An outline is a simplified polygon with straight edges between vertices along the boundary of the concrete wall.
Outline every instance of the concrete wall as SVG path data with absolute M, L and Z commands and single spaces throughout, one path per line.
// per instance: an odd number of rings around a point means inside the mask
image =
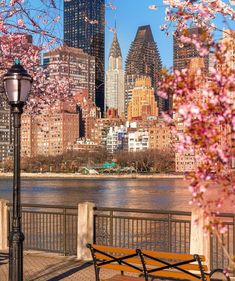
M 209 269 L 210 269 L 210 234 L 206 233 L 205 232 L 203 228 L 207 223 L 208 225 L 208 220 L 205 219 L 203 215 L 203 210 L 202 210 L 198 208 L 194 208 L 192 211 L 191 220 L 191 226 L 190 247 L 190 254 L 195 254 L 204 255 L 206 259 L 206 263 Z
M 88 243 L 93 243 L 94 223 L 94 204 L 89 202 L 84 202 L 86 203 L 82 203 L 78 204 L 78 225 L 77 246 L 77 258 L 80 260 L 91 260 L 90 250 L 86 247 L 87 242 Z
M 8 233 L 8 209 L 7 205 L 8 201 L 1 199 L 0 200 L 0 250 L 5 250 L 9 247 L 7 247 Z

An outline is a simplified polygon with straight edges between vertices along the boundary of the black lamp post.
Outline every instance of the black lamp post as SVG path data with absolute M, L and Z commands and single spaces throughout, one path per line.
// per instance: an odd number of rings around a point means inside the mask
M 23 244 L 24 236 L 22 232 L 21 225 L 21 210 L 20 177 L 20 137 L 21 115 L 23 112 L 23 108 L 27 100 L 29 93 L 31 89 L 32 82 L 32 78 L 23 67 L 17 59 L 14 64 L 3 77 L 4 84 L 4 88 L 11 108 L 11 113 L 13 114 L 14 136 L 14 162 L 13 185 L 13 209 L 11 221 L 11 228 L 9 236 L 9 281 L 23 281 Z

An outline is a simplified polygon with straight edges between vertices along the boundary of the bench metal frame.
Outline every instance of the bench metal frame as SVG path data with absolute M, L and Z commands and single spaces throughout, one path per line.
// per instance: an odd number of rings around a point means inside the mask
M 211 281 L 212 279 L 213 274 L 217 272 L 221 273 L 225 276 L 227 281 L 231 280 L 229 276 L 224 273 L 223 269 L 214 269 L 209 273 L 205 272 L 203 266 L 202 261 L 200 255 L 192 255 L 193 258 L 176 262 L 171 262 L 173 263 L 167 261 L 162 258 L 155 257 L 143 252 L 141 249 L 136 249 L 136 253 L 127 255 L 124 255 L 120 257 L 116 257 L 104 251 L 98 249 L 89 244 L 86 245 L 90 249 L 94 264 L 95 271 L 96 281 L 101 281 L 99 276 L 102 266 L 113 263 L 117 263 L 120 265 L 124 265 L 139 271 L 140 275 L 139 275 L 143 280 L 147 281 L 154 276 L 150 273 L 155 273 L 159 271 L 163 271 L 169 269 L 174 269 L 180 272 L 184 273 L 189 276 L 187 280 L 190 280 L 190 276 L 199 279 L 197 280 L 207 281 L 208 275 Z M 193 263 L 193 262 L 197 262 L 199 268 L 198 270 L 198 274 L 191 272 L 188 270 L 180 267 L 180 266 Z M 146 265 L 146 257 L 148 260 L 152 260 L 163 264 L 158 267 L 148 269 Z M 140 257 L 140 262 L 141 268 L 131 263 L 126 261 L 126 260 L 130 258 L 134 258 L 135 257 Z M 96 253 L 100 253 L 111 260 L 105 260 L 103 261 L 96 258 Z M 161 279 L 169 279 L 176 280 L 171 277 L 158 277 Z M 122 275 L 124 275 L 124 272 L 120 270 Z M 100 244 L 96 246 L 101 246 Z M 169 259 L 171 258 L 169 255 Z M 121 249 L 120 247 L 117 248 Z
M 144 253 L 139 249 L 136 249 L 137 253 L 139 254 L 142 261 L 143 266 L 145 275 L 149 276 L 151 273 L 168 269 L 175 269 L 180 271 L 190 276 L 192 276 L 200 280 L 206 281 L 206 274 L 203 269 L 202 263 L 199 255 L 195 254 L 194 257 L 194 259 L 187 260 L 180 262 L 170 263 L 166 261 L 149 255 Z M 189 271 L 179 267 L 179 266 L 192 263 L 192 262 L 196 262 L 198 263 L 201 275 L 201 277 Z M 151 270 L 147 270 L 145 259 L 145 257 L 149 258 L 150 259 L 161 263 L 165 265 L 163 266 L 162 266 L 150 269 Z
M 137 257 L 139 256 L 138 252 L 134 253 L 136 254 L 126 255 L 125 255 L 121 257 L 116 257 L 111 255 L 106 252 L 99 250 L 95 248 L 90 244 L 87 244 L 87 247 L 90 249 L 94 263 L 95 271 L 96 281 L 100 281 L 100 277 L 99 276 L 101 267 L 104 265 L 105 265 L 117 262 L 118 264 L 122 265 L 122 264 L 134 269 L 140 272 L 140 274 L 143 274 L 143 268 L 140 268 L 130 263 L 125 261 L 126 260 L 130 258 Z M 96 253 L 99 253 L 109 258 L 111 259 L 107 261 L 101 261 L 97 260 L 96 255 Z M 145 281 L 148 281 L 148 277 L 145 275 L 144 277 Z M 121 271 L 121 274 L 124 275 L 124 273 L 125 272 Z

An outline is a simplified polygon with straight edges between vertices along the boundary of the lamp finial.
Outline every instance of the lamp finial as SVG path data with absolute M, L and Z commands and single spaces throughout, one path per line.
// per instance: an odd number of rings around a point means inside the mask
M 14 64 L 17 65 L 21 64 L 20 63 L 20 59 L 19 58 L 15 58 L 14 60 Z

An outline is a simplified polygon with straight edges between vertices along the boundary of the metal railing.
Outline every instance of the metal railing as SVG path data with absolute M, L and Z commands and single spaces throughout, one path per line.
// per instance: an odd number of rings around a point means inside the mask
M 25 236 L 24 249 L 37 250 L 51 252 L 60 253 L 64 255 L 76 255 L 77 247 L 77 207 L 60 206 L 50 205 L 24 204 L 22 206 L 22 229 Z M 9 220 L 9 230 L 11 225 L 10 218 Z M 8 211 L 11 212 L 11 207 Z M 11 215 L 8 217 L 11 218 Z
M 190 245 L 190 236 L 191 212 L 163 211 L 141 210 L 137 209 L 103 208 L 95 208 L 94 224 L 94 231 L 95 229 L 94 237 L 95 243 L 106 245 L 130 248 L 139 248 L 151 250 L 166 251 L 174 252 L 189 253 Z
M 139 248 L 153 250 L 186 253 L 190 253 L 191 212 L 169 211 L 157 211 L 137 209 L 113 208 L 94 207 L 94 242 L 98 244 L 131 248 Z M 59 253 L 65 255 L 76 255 L 77 249 L 77 224 L 78 218 L 77 207 L 60 206 L 50 205 L 22 204 L 22 229 L 25 236 L 24 249 L 32 250 L 36 250 Z M 229 264 L 229 260 L 223 249 L 232 257 L 235 253 L 235 214 L 220 214 L 219 217 L 227 227 L 228 231 L 219 238 L 215 234 L 211 238 L 211 253 L 210 255 L 212 268 L 226 268 Z M 9 230 L 11 225 L 10 219 L 11 205 L 9 205 Z
M 227 227 L 227 231 L 224 234 L 216 235 L 211 236 L 211 246 L 210 244 L 211 253 L 210 255 L 212 268 L 224 268 L 228 267 L 230 263 L 229 260 L 228 255 L 232 258 L 235 254 L 235 214 L 234 214 L 223 213 L 218 216 L 223 224 Z

